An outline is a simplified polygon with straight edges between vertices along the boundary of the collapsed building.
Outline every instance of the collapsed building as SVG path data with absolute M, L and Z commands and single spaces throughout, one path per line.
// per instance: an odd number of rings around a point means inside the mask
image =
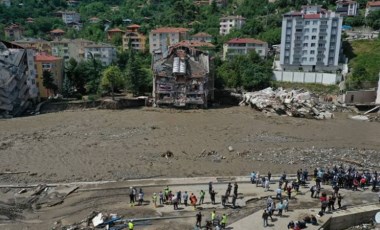
M 30 49 L 26 49 L 18 45 L 0 40 L 0 117 L 19 116 L 31 105 L 31 101 L 37 98 L 38 94 L 38 89 L 36 85 L 35 77 L 36 73 L 34 65 L 34 51 Z
M 158 107 L 163 106 L 188 107 L 207 108 L 208 103 L 214 99 L 214 77 L 210 67 L 212 63 L 210 60 L 210 56 L 207 51 L 200 50 L 189 42 L 181 42 L 170 47 L 167 55 L 161 58 L 153 57 L 153 70 L 154 74 L 153 81 L 153 91 L 154 105 Z

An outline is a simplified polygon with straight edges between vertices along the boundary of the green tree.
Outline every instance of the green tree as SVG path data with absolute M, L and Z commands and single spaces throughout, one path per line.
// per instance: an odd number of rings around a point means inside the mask
M 53 90 L 53 95 L 56 94 L 57 89 L 58 91 L 58 86 L 54 83 L 54 79 L 51 72 L 47 70 L 44 70 L 43 73 L 43 86 L 47 89 L 48 89 L 50 95 L 51 90 L 52 92 Z
M 113 65 L 108 67 L 103 71 L 103 77 L 101 83 L 101 87 L 102 85 L 103 89 L 110 89 L 112 94 L 112 98 L 114 101 L 114 92 L 117 88 L 118 89 L 124 88 L 125 84 L 125 81 L 123 77 L 122 78 L 122 73 L 118 67 Z

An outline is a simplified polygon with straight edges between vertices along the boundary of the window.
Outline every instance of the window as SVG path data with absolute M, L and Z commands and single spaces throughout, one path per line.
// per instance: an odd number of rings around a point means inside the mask
M 296 36 L 296 40 L 301 40 L 301 36 Z
M 312 31 L 313 32 L 317 32 L 317 28 L 313 28 Z
M 311 43 L 311 47 L 315 47 L 316 44 L 315 43 Z
M 322 58 L 317 58 L 317 61 L 322 61 Z
M 311 62 L 315 61 L 314 60 L 314 57 L 310 57 L 309 60 Z
M 291 36 L 289 35 L 286 36 L 286 41 L 290 41 Z
M 296 29 L 296 32 L 302 32 L 302 29 Z
M 312 36 L 311 38 L 312 40 L 316 40 L 316 36 Z
M 52 66 L 52 64 L 50 63 L 42 63 L 42 68 L 45 69 L 50 69 Z
M 305 28 L 304 32 L 306 32 L 306 33 L 310 31 L 310 29 L 309 28 Z
M 313 25 L 317 25 L 318 23 L 318 21 L 314 20 L 313 23 Z
M 304 39 L 307 40 L 309 39 L 309 36 L 304 36 Z
M 302 59 L 302 62 L 306 62 L 307 60 L 306 56 L 305 58 L 304 56 Z
M 323 54 L 323 51 L 318 51 L 318 54 Z
M 310 54 L 315 54 L 315 52 L 316 51 L 312 50 L 311 49 Z
M 303 55 L 307 55 L 308 51 L 307 50 L 303 50 L 302 53 Z
M 303 47 L 308 47 L 308 43 L 303 43 Z
M 319 36 L 320 41 L 321 40 L 324 40 L 324 36 Z
M 320 44 L 322 43 L 318 44 L 318 47 L 324 47 L 324 44 Z
M 305 21 L 305 25 L 310 25 L 310 21 Z

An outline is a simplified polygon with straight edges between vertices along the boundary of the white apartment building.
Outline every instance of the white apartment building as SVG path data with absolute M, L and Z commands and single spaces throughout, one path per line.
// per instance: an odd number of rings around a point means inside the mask
M 380 10 L 380 1 L 368 1 L 366 6 L 365 17 L 367 17 L 368 16 L 370 12 Z
M 80 21 L 80 14 L 76 12 L 72 11 L 65 11 L 67 12 L 62 12 L 62 19 L 65 24 L 75 23 L 79 23 Z
M 241 29 L 242 27 L 245 23 L 246 19 L 243 17 L 238 15 L 236 16 L 229 16 L 220 18 L 220 35 L 225 35 L 229 34 L 232 29 Z
M 340 0 L 336 2 L 336 13 L 341 15 L 342 16 L 356 16 L 358 12 L 358 6 L 359 6 L 357 2 L 356 1 L 346 0 Z
M 105 44 L 101 43 L 103 44 L 89 45 L 84 47 L 84 54 L 85 60 L 92 60 L 92 58 L 99 59 L 103 66 L 107 66 L 111 64 L 112 62 L 116 60 L 116 49 L 113 45 Z
M 251 38 L 234 38 L 236 39 L 232 39 L 223 45 L 223 60 L 225 60 L 235 55 L 240 55 L 247 54 L 251 51 L 255 51 L 259 56 L 263 58 L 267 56 L 268 50 L 268 43 L 267 43 L 263 41 Z
M 298 69 L 302 68 L 305 71 L 312 71 L 335 70 L 339 68 L 338 64 L 341 47 L 341 34 L 343 18 L 333 12 L 323 9 L 319 6 L 304 6 L 300 12 L 290 12 L 283 15 L 281 43 L 280 64 L 285 69 Z
M 183 40 L 188 40 L 189 34 L 188 35 L 189 29 L 185 28 L 184 28 L 162 27 L 164 28 L 158 28 L 151 31 L 149 35 L 149 44 L 150 42 L 149 49 L 150 53 L 160 53 L 164 54 L 168 51 L 168 47 L 179 42 Z

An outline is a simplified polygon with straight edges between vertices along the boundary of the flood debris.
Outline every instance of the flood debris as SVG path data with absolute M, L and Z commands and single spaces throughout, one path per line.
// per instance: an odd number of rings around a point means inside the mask
M 331 119 L 335 117 L 332 111 L 336 111 L 338 106 L 329 102 L 323 102 L 315 95 L 303 89 L 289 91 L 282 88 L 279 88 L 275 90 L 270 87 L 259 91 L 243 93 L 243 99 L 240 103 L 240 105 L 249 105 L 253 108 L 266 113 L 271 113 L 281 115 L 314 119 Z

